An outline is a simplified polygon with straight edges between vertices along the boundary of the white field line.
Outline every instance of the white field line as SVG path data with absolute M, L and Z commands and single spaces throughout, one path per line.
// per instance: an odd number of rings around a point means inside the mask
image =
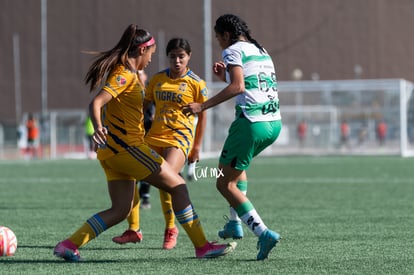
M 74 181 L 75 180 L 74 178 L 52 177 L 41 177 L 31 178 L 27 177 L 19 178 L 1 178 L 0 176 L 0 183 L 20 184 L 18 183 L 28 184 L 37 183 L 35 184 L 48 183 L 56 182 L 63 183 L 70 183 Z M 105 179 L 83 178 L 84 179 L 76 178 L 76 181 L 79 182 L 92 183 L 99 182 L 106 183 Z
M 260 183 L 266 183 L 289 184 L 295 184 L 300 183 L 313 184 L 317 184 L 321 183 L 326 184 L 326 183 L 339 184 L 352 184 L 359 183 L 357 184 L 375 183 L 384 182 L 396 184 L 401 183 L 414 183 L 414 180 L 410 178 L 361 178 L 355 177 L 339 178 L 329 177 L 331 178 L 323 177 L 315 177 L 309 178 L 293 177 L 289 178 L 283 177 L 285 178 L 267 179 L 255 179 L 249 180 L 249 184 Z

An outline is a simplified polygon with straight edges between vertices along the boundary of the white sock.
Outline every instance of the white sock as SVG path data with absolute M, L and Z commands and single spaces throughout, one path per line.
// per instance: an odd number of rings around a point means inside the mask
M 239 221 L 240 223 L 241 219 L 238 216 L 236 211 L 235 211 L 233 207 L 230 207 L 230 215 L 229 220 L 234 221 Z
M 255 209 L 252 209 L 242 216 L 240 217 L 241 219 L 254 234 L 258 237 L 267 229 L 267 227 L 262 220 Z
M 235 211 L 233 207 L 230 207 L 230 215 L 229 220 L 235 221 L 239 221 L 240 222 L 241 220 L 238 215 L 236 211 Z M 245 196 L 247 193 L 247 191 L 241 191 Z

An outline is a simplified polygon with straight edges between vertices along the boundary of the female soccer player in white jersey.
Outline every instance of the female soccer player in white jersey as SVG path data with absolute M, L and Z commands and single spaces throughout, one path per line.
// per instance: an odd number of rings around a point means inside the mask
M 223 147 L 219 162 L 219 167 L 223 172 L 224 176 L 218 178 L 216 185 L 219 191 L 225 198 L 231 206 L 230 219 L 219 233 L 219 237 L 239 239 L 243 237 L 240 218 L 258 238 L 258 249 L 257 260 L 263 260 L 267 258 L 270 252 L 280 239 L 279 234 L 267 228 L 250 200 L 246 197 L 247 185 L 247 177 L 246 172 L 253 158 L 274 142 L 278 137 L 282 127 L 275 69 L 271 58 L 264 48 L 255 40 L 251 36 L 246 23 L 240 17 L 230 14 L 225 14 L 218 18 L 214 27 L 217 39 L 223 50 L 222 55 L 223 61 L 214 64 L 213 71 L 219 78 L 229 83 L 224 89 L 204 103 L 192 103 L 183 108 L 187 114 L 196 114 L 219 104 L 235 96 L 235 119 L 230 127 L 228 136 Z
M 192 53 L 190 43 L 184 38 L 173 38 L 167 43 L 166 52 L 169 62 L 169 67 L 153 76 L 146 88 L 144 108 L 151 103 L 155 103 L 155 114 L 151 127 L 145 137 L 145 142 L 168 162 L 178 174 L 184 166 L 186 159 L 191 163 L 198 161 L 206 122 L 206 117 L 203 112 L 198 114 L 198 122 L 195 130 L 194 123 L 194 116 L 187 116 L 182 113 L 182 107 L 192 102 L 204 103 L 207 99 L 207 90 L 206 83 L 187 67 Z M 175 225 L 175 220 L 171 197 L 167 192 L 160 190 L 160 199 L 165 220 L 165 226 L 163 248 L 168 250 L 175 247 L 179 230 Z M 142 233 L 138 231 L 140 227 L 139 222 L 139 199 L 135 197 L 132 212 L 128 218 L 129 228 L 120 236 L 113 237 L 113 241 L 120 244 L 132 242 L 139 242 L 142 238 Z M 134 196 L 138 197 L 138 191 Z

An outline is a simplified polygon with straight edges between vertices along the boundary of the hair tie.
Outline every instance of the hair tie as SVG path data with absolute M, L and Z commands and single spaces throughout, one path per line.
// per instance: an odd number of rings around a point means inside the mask
M 146 42 L 143 43 L 137 46 L 141 48 L 142 47 L 146 47 L 151 46 L 155 44 L 155 40 L 152 36 L 151 39 Z

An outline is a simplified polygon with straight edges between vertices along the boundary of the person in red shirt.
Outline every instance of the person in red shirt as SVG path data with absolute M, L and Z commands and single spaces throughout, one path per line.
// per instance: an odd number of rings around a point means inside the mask
M 377 125 L 376 130 L 377 134 L 377 138 L 381 147 L 382 146 L 385 144 L 387 129 L 387 125 L 384 120 L 381 120 Z
M 303 119 L 298 125 L 297 129 L 297 133 L 300 146 L 303 148 L 306 137 L 307 129 L 307 125 L 305 121 Z
M 37 156 L 38 138 L 39 140 L 39 132 L 36 119 L 34 117 L 31 113 L 28 115 L 28 119 L 26 123 L 27 133 L 27 149 L 26 151 L 29 158 L 36 158 Z
M 341 126 L 341 146 L 345 146 L 348 147 L 349 145 L 350 129 L 349 125 L 346 121 L 342 121 Z

